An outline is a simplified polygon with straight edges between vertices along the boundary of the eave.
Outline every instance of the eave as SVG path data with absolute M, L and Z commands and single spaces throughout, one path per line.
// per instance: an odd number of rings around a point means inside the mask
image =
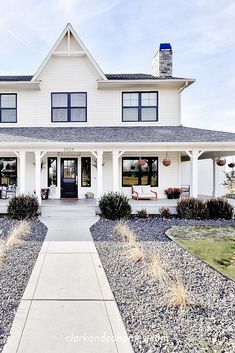
M 73 153 L 77 152 L 97 150 L 110 151 L 117 149 L 129 152 L 134 151 L 149 152 L 153 151 L 158 152 L 181 152 L 193 149 L 193 148 L 203 150 L 207 152 L 232 151 L 235 153 L 235 142 L 167 142 L 167 146 L 165 142 L 147 142 L 140 146 L 140 144 L 136 142 L 66 142 L 50 142 L 46 141 L 36 142 L 8 142 L 6 148 L 6 143 L 0 143 L 0 152 L 6 151 L 23 150 L 32 151 L 39 150 L 51 152 L 68 152 L 67 148 L 73 148 Z
M 0 81 L 0 88 L 4 89 L 8 89 L 27 90 L 40 90 L 40 81 Z
M 101 89 L 118 88 L 122 88 L 123 86 L 128 87 L 142 86 L 149 87 L 165 87 L 163 86 L 181 88 L 188 87 L 196 81 L 193 79 L 145 79 L 141 79 L 139 80 L 105 80 L 107 81 L 101 80 L 97 80 L 98 87 L 96 88 Z

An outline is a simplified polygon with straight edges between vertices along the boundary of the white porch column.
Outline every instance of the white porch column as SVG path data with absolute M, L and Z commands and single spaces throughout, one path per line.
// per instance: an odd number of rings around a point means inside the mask
M 18 157 L 20 162 L 19 173 L 19 192 L 20 194 L 24 194 L 26 190 L 25 185 L 26 187 L 26 179 L 25 181 L 26 175 L 26 151 L 22 150 L 20 151 L 15 151 L 14 154 Z
M 97 201 L 102 196 L 103 184 L 103 151 L 97 151 Z
M 199 156 L 205 151 L 203 151 L 196 149 L 193 148 L 191 151 L 186 151 L 186 152 L 190 158 L 191 162 L 191 183 L 190 192 L 190 196 L 193 197 L 197 198 L 198 196 L 198 160 Z
M 119 190 L 119 159 L 124 152 L 120 152 L 116 150 L 115 149 L 112 153 L 112 168 L 113 186 L 113 192 L 118 192 Z
M 26 157 L 26 152 L 24 151 L 20 151 L 19 154 L 20 159 L 20 163 L 19 182 L 20 194 L 24 194 L 26 190 Z
M 213 182 L 212 186 L 213 184 L 212 193 L 212 197 L 215 197 L 216 195 L 216 158 L 212 158 L 213 164 Z
M 191 179 L 192 177 L 191 184 L 191 196 L 196 197 L 198 197 L 198 152 L 197 150 L 193 150 L 192 153 L 192 157 L 191 161 L 192 165 L 191 166 L 192 170 Z
M 39 151 L 35 151 L 35 187 L 36 195 L 38 198 L 40 206 L 41 204 L 41 152 Z

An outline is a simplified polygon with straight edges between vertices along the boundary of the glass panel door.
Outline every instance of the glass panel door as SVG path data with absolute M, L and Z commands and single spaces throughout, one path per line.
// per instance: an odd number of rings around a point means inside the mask
M 64 198 L 77 198 L 78 194 L 77 181 L 77 158 L 65 158 L 61 159 L 61 197 Z

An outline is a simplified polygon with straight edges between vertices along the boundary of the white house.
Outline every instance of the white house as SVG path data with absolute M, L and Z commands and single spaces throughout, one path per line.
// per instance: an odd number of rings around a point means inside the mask
M 151 74 L 104 74 L 70 24 L 68 24 L 39 68 L 33 76 L 0 76 L 0 185 L 11 189 L 13 185 L 17 185 L 17 193 L 35 193 L 41 200 L 41 188 L 50 188 L 50 198 L 84 198 L 85 192 L 92 191 L 98 199 L 102 193 L 113 190 L 122 191 L 131 196 L 131 185 L 150 185 L 157 192 L 159 198 L 165 198 L 164 189 L 170 187 L 181 187 L 183 178 L 181 164 L 190 159 L 190 193 L 194 196 L 198 196 L 198 159 L 215 159 L 221 156 L 235 154 L 235 133 L 229 133 L 185 127 L 181 125 L 181 93 L 193 83 L 194 79 L 172 77 L 172 50 L 170 44 L 161 44 L 159 50 L 154 57 Z M 162 162 L 165 158 L 171 160 L 170 166 L 164 166 Z M 214 178 L 213 191 L 216 195 L 216 178 Z

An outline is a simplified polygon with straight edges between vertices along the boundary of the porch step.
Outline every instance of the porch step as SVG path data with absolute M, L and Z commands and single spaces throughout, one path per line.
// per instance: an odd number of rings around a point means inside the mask
M 95 216 L 98 208 L 96 206 L 94 207 L 83 207 L 68 205 L 69 206 L 59 205 L 55 205 L 51 206 L 42 206 L 41 209 L 41 214 L 43 215 L 58 214 L 63 214 L 68 213 L 66 214 L 72 213 L 78 216 L 84 217 Z

